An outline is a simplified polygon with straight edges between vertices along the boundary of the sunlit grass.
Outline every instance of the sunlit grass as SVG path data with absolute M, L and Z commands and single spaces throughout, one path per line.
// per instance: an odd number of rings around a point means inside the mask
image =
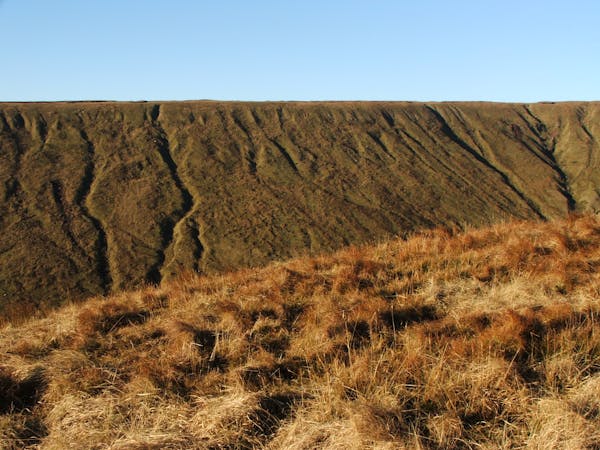
M 549 223 L 512 222 L 458 234 L 438 229 L 368 247 L 351 247 L 329 256 L 306 258 L 210 277 L 189 275 L 171 283 L 66 307 L 44 319 L 5 327 L 1 332 L 0 435 L 6 449 L 40 444 L 43 448 L 69 448 L 75 441 L 80 448 L 362 448 L 594 448 L 600 444 L 600 350 L 599 305 L 600 222 L 592 215 Z

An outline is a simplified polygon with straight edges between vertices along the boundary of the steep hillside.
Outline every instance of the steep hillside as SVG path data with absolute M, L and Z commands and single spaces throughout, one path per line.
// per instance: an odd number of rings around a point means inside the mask
M 522 448 L 537 449 L 591 449 L 600 447 L 600 326 L 599 315 L 600 219 L 590 216 L 558 222 L 510 223 L 458 234 L 439 229 L 369 247 L 351 247 L 330 256 L 298 259 L 225 275 L 198 276 L 62 308 L 44 319 L 0 328 L 0 442 L 2 448 L 83 449 L 304 449 L 399 448 L 414 449 Z
M 373 103 L 230 103 L 208 102 L 150 103 L 99 103 L 0 104 L 0 302 L 9 316 L 17 304 L 19 310 L 56 303 L 65 298 L 76 299 L 162 281 L 184 270 L 205 272 L 264 264 L 271 260 L 324 251 L 438 225 L 486 224 L 510 217 L 529 219 L 564 217 L 569 210 L 595 210 L 600 208 L 598 158 L 600 103 L 535 104 L 529 105 L 470 103 L 463 104 Z

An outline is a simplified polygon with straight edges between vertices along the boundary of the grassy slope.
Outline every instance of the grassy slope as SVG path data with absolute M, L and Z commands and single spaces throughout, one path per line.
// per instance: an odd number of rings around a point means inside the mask
M 580 449 L 600 446 L 600 344 L 599 311 L 600 221 L 591 215 L 557 222 L 513 222 L 456 234 L 440 229 L 368 247 L 350 247 L 332 255 L 298 259 L 228 274 L 185 279 L 64 308 L 43 319 L 6 327 L 0 331 L 0 440 L 7 449 L 32 444 L 48 449 L 79 448 L 145 449 L 178 448 L 489 448 Z
M 1 104 L 0 109 L 0 301 L 6 316 L 16 304 L 16 313 L 59 302 L 64 298 L 81 298 L 168 279 L 182 270 L 214 271 L 263 264 L 271 260 L 329 251 L 348 244 L 374 241 L 405 232 L 440 225 L 487 224 L 509 216 L 524 219 L 563 217 L 569 209 L 595 210 L 599 207 L 597 162 L 600 106 L 594 103 L 516 105 L 475 103 L 246 103 L 184 102 L 156 104 L 144 103 Z

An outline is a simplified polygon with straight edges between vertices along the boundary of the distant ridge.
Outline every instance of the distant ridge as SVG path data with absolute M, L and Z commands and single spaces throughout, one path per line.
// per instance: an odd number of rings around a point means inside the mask
M 452 227 L 486 224 L 510 218 L 539 219 L 562 217 L 572 212 L 600 210 L 599 173 L 600 103 L 577 102 L 522 104 L 475 102 L 222 102 L 209 100 L 176 102 L 104 102 L 0 103 L 0 303 L 7 308 L 58 304 L 65 298 L 78 299 L 169 279 L 184 271 L 212 272 L 250 266 L 307 253 L 322 253 L 348 244 L 379 240 L 389 236 L 441 225 Z

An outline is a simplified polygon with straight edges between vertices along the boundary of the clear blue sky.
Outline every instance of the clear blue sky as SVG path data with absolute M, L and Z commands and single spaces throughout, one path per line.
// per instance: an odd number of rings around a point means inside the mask
M 497 0 L 211 0 L 0 0 L 0 101 L 32 101 L 98 99 L 127 100 L 171 100 L 194 99 L 249 100 L 489 100 L 493 101 L 600 100 L 600 0 Z

